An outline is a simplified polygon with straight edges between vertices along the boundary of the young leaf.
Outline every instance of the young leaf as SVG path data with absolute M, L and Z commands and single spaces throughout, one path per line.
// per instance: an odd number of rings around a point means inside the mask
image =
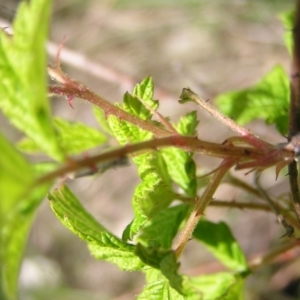
M 138 156 L 133 159 L 134 163 L 138 166 L 138 171 L 142 181 L 137 187 L 132 200 L 135 214 L 135 218 L 123 233 L 123 239 L 132 239 L 135 234 L 140 230 L 151 217 L 169 205 L 174 198 L 174 194 L 172 190 L 172 183 L 169 175 L 166 169 L 166 165 L 162 156 L 158 152 L 143 154 Z M 143 82 L 135 87 L 133 95 L 125 94 L 122 108 L 127 112 L 144 120 L 150 120 L 152 116 L 151 111 L 143 103 L 155 110 L 158 106 L 158 102 L 153 100 L 153 83 L 151 78 L 146 78 Z M 114 116 L 108 116 L 108 122 L 110 127 L 120 144 L 124 145 L 129 142 L 140 142 L 151 138 L 153 134 L 139 128 Z
M 198 239 L 226 266 L 232 270 L 238 272 L 246 272 L 248 268 L 246 259 L 244 255 L 242 250 L 233 236 L 228 226 L 223 222 L 217 223 L 213 223 L 202 219 L 198 224 L 193 233 L 194 238 Z
M 192 154 L 176 148 L 171 147 L 161 150 L 166 163 L 169 173 L 171 177 L 185 192 L 188 196 L 193 197 L 196 195 L 197 190 L 196 165 L 192 157 Z M 197 115 L 195 111 L 193 111 L 180 119 L 178 125 L 176 126 L 179 133 L 183 135 L 195 135 L 195 130 L 198 124 Z
M 99 146 L 103 144 L 107 141 L 107 138 L 99 131 L 82 123 L 78 122 L 69 122 L 59 118 L 55 118 L 54 123 L 59 135 L 61 141 L 61 145 L 68 154 L 77 154 L 92 148 Z
M 132 143 L 150 139 L 153 137 L 153 134 L 135 126 L 112 115 L 109 115 L 107 119 L 111 130 L 118 141 L 121 145 L 125 145 L 129 143 Z
M 196 133 L 196 129 L 199 123 L 199 122 L 197 118 L 197 112 L 195 111 L 194 111 L 187 113 L 185 116 L 181 117 L 176 127 L 178 132 L 183 135 L 190 136 L 194 136 Z
M 1 299 L 17 299 L 17 288 L 18 276 L 21 260 L 32 220 L 33 215 L 38 205 L 49 187 L 49 185 L 40 187 L 29 191 L 28 189 L 34 180 L 34 171 L 29 164 L 17 150 L 0 135 L 0 147 L 1 151 L 0 160 L 0 186 L 4 188 L 0 188 L 0 275 L 0 293 Z
M 154 85 L 153 81 L 151 77 L 147 77 L 139 84 L 138 84 L 134 87 L 133 96 L 135 96 L 141 99 L 153 109 L 157 109 L 159 104 L 158 101 L 154 101 L 153 99 L 154 91 Z
M 152 100 L 154 86 L 151 77 L 148 77 L 135 87 L 132 96 L 127 91 L 123 98 L 123 106 L 118 105 L 127 112 L 140 118 L 143 120 L 151 120 L 152 114 L 148 108 L 138 99 L 140 99 L 154 110 L 158 108 L 158 101 Z M 124 145 L 129 142 L 137 142 L 149 139 L 154 135 L 138 127 L 127 122 L 123 121 L 118 118 L 114 116 L 109 115 L 107 120 L 109 125 L 115 136 L 121 145 Z
M 132 201 L 135 214 L 135 218 L 130 225 L 130 240 L 145 225 L 147 221 L 157 213 L 168 207 L 175 197 L 175 195 L 172 190 L 171 181 L 169 176 L 166 172 L 166 166 L 162 156 L 158 153 L 151 152 L 134 158 L 134 162 L 139 166 L 139 174 L 142 180 L 142 182 L 136 187 Z
M 163 210 L 157 214 L 145 224 L 140 235 L 137 237 L 137 241 L 145 245 L 150 245 L 150 243 L 154 243 L 161 247 L 165 249 L 170 249 L 171 247 L 172 241 L 175 236 L 180 225 L 189 210 L 190 206 L 185 204 L 172 207 Z
M 14 30 L 14 37 L 8 37 L 4 31 L 0 32 L 0 76 L 2 80 L 0 87 L 0 107 L 5 115 L 18 129 L 22 131 L 50 156 L 58 160 L 63 160 L 64 156 L 57 139 L 52 123 L 49 104 L 46 98 L 47 89 L 45 44 L 48 30 L 49 17 L 51 9 L 49 0 L 33 0 L 29 3 L 23 1 L 20 6 L 13 26 Z
M 62 186 L 59 190 L 57 189 L 48 195 L 52 209 L 63 225 L 87 243 L 92 255 L 99 259 L 105 260 L 114 263 L 124 270 L 132 271 L 141 269 L 143 268 L 143 264 L 139 258 L 134 253 L 134 246 L 123 242 L 118 238 L 112 234 L 94 219 L 85 209 L 73 193 L 66 186 Z
M 290 96 L 289 79 L 281 66 L 275 66 L 258 84 L 253 87 L 239 91 L 225 93 L 217 97 L 216 102 L 221 111 L 225 114 L 233 118 L 237 122 L 242 125 L 247 123 L 255 119 L 260 118 L 264 119 L 267 124 L 275 124 L 277 129 L 283 134 L 287 134 L 289 100 Z
M 197 277 L 192 277 L 188 279 L 188 283 L 198 294 L 198 298 L 195 298 L 195 296 L 191 297 L 191 299 L 212 300 L 220 300 L 218 299 L 227 300 L 243 300 L 244 298 L 243 294 L 244 280 L 241 276 L 236 275 L 223 272 L 225 273 L 218 273 L 211 275 L 204 275 Z M 186 299 L 190 299 L 189 297 Z
M 78 122 L 69 122 L 60 118 L 55 118 L 54 123 L 59 137 L 57 138 L 60 140 L 60 144 L 65 152 L 72 155 L 81 153 L 90 149 L 101 145 L 106 142 L 107 138 L 103 134 L 97 130 L 91 127 L 87 126 L 82 123 Z M 33 140 L 26 138 L 18 142 L 18 147 L 22 150 L 29 153 L 33 152 L 37 152 L 42 150 Z

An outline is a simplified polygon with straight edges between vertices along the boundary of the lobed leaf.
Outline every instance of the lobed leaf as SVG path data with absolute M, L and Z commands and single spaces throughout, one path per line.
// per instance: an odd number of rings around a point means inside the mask
M 150 120 L 152 116 L 151 112 L 140 100 L 140 99 L 154 110 L 158 108 L 158 102 L 152 99 L 154 91 L 154 86 L 151 77 L 148 77 L 134 88 L 133 96 L 126 92 L 123 98 L 123 105 L 118 107 L 123 108 L 123 110 L 144 120 Z M 154 135 L 128 122 L 121 120 L 115 116 L 109 115 L 107 119 L 110 128 L 121 145 L 124 145 L 129 142 L 131 143 L 136 142 L 143 141 L 151 138 Z
M 20 4 L 16 18 L 13 26 L 14 30 L 14 37 L 8 37 L 4 31 L 0 32 L 0 75 L 1 79 L 0 92 L 0 107 L 5 115 L 11 122 L 15 126 L 33 140 L 47 154 L 57 160 L 64 160 L 63 151 L 59 145 L 55 131 L 52 124 L 49 102 L 46 97 L 47 92 L 46 61 L 45 44 L 48 31 L 49 18 L 51 9 L 50 7 L 51 1 L 47 0 L 33 0 L 29 3 L 24 1 Z
M 221 111 L 232 118 L 237 122 L 242 125 L 259 118 L 264 119 L 267 124 L 275 124 L 276 127 L 283 135 L 287 133 L 288 115 L 290 93 L 289 84 L 289 80 L 284 70 L 281 66 L 275 66 L 258 84 L 251 88 L 239 91 L 224 93 L 216 98 L 216 102 Z
M 132 159 L 138 167 L 138 172 L 142 182 L 136 187 L 132 201 L 135 214 L 135 217 L 131 224 L 125 229 L 123 236 L 123 240 L 132 239 L 140 230 L 150 218 L 163 209 L 169 206 L 175 196 L 172 190 L 172 183 L 163 158 L 160 153 L 156 152 L 142 154 Z M 148 77 L 135 87 L 133 95 L 126 93 L 124 97 L 122 109 L 131 114 L 145 120 L 151 121 L 152 113 L 149 107 L 155 110 L 158 106 L 158 102 L 153 99 L 153 84 L 152 79 Z M 108 124 L 121 145 L 124 145 L 128 143 L 139 142 L 150 139 L 154 135 L 114 116 L 108 116 Z
M 181 117 L 176 127 L 178 132 L 183 135 L 189 136 L 193 136 L 196 134 L 196 130 L 199 123 L 198 119 L 197 118 L 197 112 L 195 111 L 194 111 L 187 113 L 185 116 Z
M 117 265 L 120 269 L 131 271 L 143 269 L 143 264 L 139 258 L 134 253 L 134 246 L 124 242 L 112 234 L 103 226 L 96 221 L 85 209 L 73 193 L 69 190 L 67 186 L 63 186 L 59 189 L 57 189 L 50 193 L 48 197 L 51 202 L 51 207 L 54 212 L 63 225 L 87 243 L 92 255 L 96 258 L 108 261 Z
M 135 217 L 133 221 L 130 225 L 129 234 L 131 240 L 135 234 L 139 232 L 142 227 L 146 224 L 146 222 L 159 212 L 168 207 L 175 197 L 175 195 L 172 190 L 171 181 L 166 169 L 165 163 L 160 153 L 156 152 L 157 153 L 152 152 L 134 158 L 134 162 L 138 165 L 138 170 L 142 181 L 135 189 L 132 201 L 135 214 Z
M 196 195 L 197 190 L 196 165 L 192 157 L 192 153 L 188 153 L 178 148 L 171 147 L 161 150 L 162 154 L 167 166 L 168 171 L 172 180 L 178 184 L 184 191 L 188 196 L 193 197 Z M 183 135 L 194 135 L 196 128 L 198 124 L 197 115 L 195 111 L 189 113 L 180 119 L 178 125 L 176 126 L 179 133 Z
M 197 225 L 193 233 L 193 237 L 201 241 L 222 263 L 230 269 L 237 272 L 247 272 L 248 269 L 247 262 L 242 250 L 233 236 L 231 232 L 229 227 L 223 222 L 215 223 L 205 220 L 201 219 Z
M 157 214 L 145 224 L 140 235 L 137 237 L 137 241 L 145 245 L 155 244 L 165 249 L 170 249 L 174 238 L 180 225 L 186 216 L 191 206 L 184 204 L 171 207 L 163 210 Z

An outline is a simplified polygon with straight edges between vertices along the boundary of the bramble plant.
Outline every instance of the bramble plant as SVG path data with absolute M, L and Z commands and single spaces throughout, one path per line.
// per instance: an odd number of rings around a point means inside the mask
M 53 211 L 62 224 L 85 242 L 95 259 L 108 261 L 127 271 L 140 271 L 146 275 L 147 283 L 137 299 L 243 299 L 243 289 L 245 278 L 261 265 L 268 263 L 274 258 L 299 244 L 295 237 L 299 228 L 299 214 L 295 203 L 296 216 L 282 204 L 272 201 L 260 186 L 258 178 L 255 190 L 266 202 L 266 206 L 249 203 L 221 203 L 230 207 L 257 209 L 272 209 L 288 236 L 280 248 L 273 249 L 259 260 L 249 263 L 225 222 L 214 223 L 203 217 L 206 207 L 211 204 L 218 205 L 218 201 L 212 200 L 215 192 L 230 169 L 243 169 L 257 174 L 267 168 L 276 166 L 276 177 L 282 169 L 293 162 L 298 153 L 296 137 L 290 136 L 291 142 L 273 145 L 259 138 L 240 126 L 256 118 L 264 119 L 268 124 L 275 124 L 280 133 L 287 134 L 290 87 L 289 79 L 282 67 L 276 66 L 254 87 L 242 91 L 226 93 L 217 97 L 216 102 L 224 115 L 189 89 L 183 89 L 180 99 L 182 103 L 192 101 L 237 134 L 220 144 L 204 141 L 197 137 L 198 118 L 195 110 L 181 117 L 177 124 L 173 124 L 158 112 L 159 102 L 153 98 L 154 86 L 151 76 L 145 79 L 135 87 L 132 93 L 125 93 L 122 104 L 114 105 L 94 93 L 86 86 L 64 74 L 60 67 L 59 52 L 54 66 L 48 66 L 48 73 L 57 84 L 47 86 L 45 44 L 47 35 L 51 0 L 33 0 L 29 3 L 23 2 L 20 6 L 13 26 L 14 34 L 10 37 L 4 30 L 0 35 L 0 74 L 2 79 L 0 87 L 0 106 L 3 113 L 25 136 L 17 145 L 13 145 L 0 135 L 1 154 L 0 159 L 0 248 L 1 252 L 0 299 L 17 299 L 19 270 L 26 241 L 34 215 L 43 198 L 47 195 Z M 130 159 L 136 165 L 141 181 L 135 189 L 132 199 L 134 218 L 124 231 L 122 238 L 115 235 L 93 218 L 65 183 L 57 189 L 50 190 L 54 182 L 71 174 L 76 177 L 102 172 L 111 167 L 127 164 Z M 108 141 L 104 134 L 79 122 L 71 123 L 51 115 L 48 91 L 50 95 L 63 95 L 72 104 L 73 99 L 80 98 L 89 102 L 94 106 L 94 113 L 101 126 L 119 142 L 120 146 L 89 157 L 73 157 Z M 229 271 L 195 277 L 180 274 L 179 269 L 181 255 L 190 238 L 200 241 Z M 210 179 L 201 195 L 194 157 L 196 153 L 221 158 L 220 166 L 207 175 Z M 51 163 L 30 163 L 21 152 L 33 155 L 37 152 L 43 153 L 52 159 Z M 283 19 L 292 28 L 292 14 L 287 14 Z M 182 204 L 171 205 L 178 199 Z M 291 45 L 291 35 L 287 40 Z M 268 111 L 262 108 L 268 106 Z

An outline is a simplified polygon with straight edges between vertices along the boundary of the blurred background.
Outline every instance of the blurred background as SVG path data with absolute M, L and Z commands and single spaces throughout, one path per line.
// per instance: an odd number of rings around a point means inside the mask
M 202 139 L 220 143 L 234 133 L 191 104 L 179 105 L 178 101 L 182 88 L 187 86 L 212 103 L 215 96 L 229 90 L 245 88 L 255 83 L 276 64 L 282 64 L 289 73 L 290 58 L 283 42 L 284 29 L 278 18 L 279 13 L 293 8 L 295 1 L 269 0 L 138 0 L 66 0 L 54 2 L 48 45 L 49 63 L 53 63 L 57 48 L 65 36 L 66 40 L 61 56 L 63 70 L 70 76 L 84 83 L 94 91 L 113 103 L 121 101 L 124 93 L 148 75 L 153 77 L 156 87 L 156 96 L 160 101 L 160 112 L 175 122 L 184 112 L 197 109 L 200 122 L 198 136 Z M 121 300 L 134 299 L 145 283 L 142 273 L 124 273 L 113 265 L 92 258 L 85 244 L 61 225 L 52 212 L 48 203 L 44 201 L 37 214 L 27 247 L 20 280 L 22 300 L 79 299 Z M 86 178 L 70 181 L 69 186 L 95 218 L 114 233 L 120 235 L 133 216 L 130 202 L 135 186 L 139 181 L 133 165 L 125 168 L 108 171 L 100 177 Z M 247 256 L 252 258 L 284 242 L 280 237 L 284 233 L 273 214 L 256 211 L 209 207 L 206 213 L 207 219 L 215 221 L 223 220 L 228 223 Z M 296 292 L 299 287 L 300 259 L 287 263 L 279 263 L 261 268 L 247 279 L 246 299 L 297 299 Z M 198 243 L 191 241 L 185 251 L 181 266 L 182 273 L 196 275 L 215 272 L 220 267 L 215 259 Z M 64 98 L 56 98 L 52 100 L 54 114 L 70 120 L 77 120 L 99 129 L 89 104 L 74 98 L 72 110 Z M 285 198 L 289 190 L 284 171 L 276 182 L 274 169 L 263 172 L 263 183 L 270 196 Z M 277 143 L 285 140 L 273 127 L 267 126 L 261 121 L 254 121 L 246 127 L 270 143 Z M 223 200 L 256 201 L 255 197 L 223 183 L 215 198 Z M 0 16 L 3 21 L 12 22 L 19 1 L 9 0 L 0 0 Z M 198 173 L 205 173 L 218 165 L 219 160 L 198 156 Z M 15 141 L 21 136 L 1 116 L 0 123 L 9 139 Z M 251 174 L 245 176 L 244 171 L 231 173 L 252 185 L 253 179 Z

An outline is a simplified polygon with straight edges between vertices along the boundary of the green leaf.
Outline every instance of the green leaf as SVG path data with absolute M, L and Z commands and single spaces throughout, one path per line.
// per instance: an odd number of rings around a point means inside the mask
M 243 294 L 244 280 L 241 276 L 235 275 L 228 273 L 218 273 L 211 275 L 204 275 L 197 277 L 188 278 L 188 282 L 193 289 L 198 292 L 198 298 L 193 295 L 191 299 L 212 300 L 243 300 L 244 298 Z
M 140 300 L 186 300 L 189 299 L 179 293 L 174 289 L 171 287 L 169 281 L 162 275 L 160 271 L 153 269 L 146 271 L 147 276 L 147 280 L 148 284 L 145 287 L 143 291 L 139 295 L 137 299 Z
M 151 139 L 153 136 L 153 134 L 149 132 L 139 128 L 133 125 L 128 122 L 120 120 L 120 119 L 115 116 L 111 115 L 109 115 L 107 119 L 111 130 L 118 141 L 121 145 L 125 145 L 129 143 L 132 143 Z
M 171 252 L 164 256 L 160 263 L 160 268 L 162 273 L 169 281 L 170 286 L 178 292 L 183 295 L 184 295 L 183 284 L 183 280 L 182 276 L 179 275 L 177 271 L 178 271 L 180 264 L 178 263 L 174 252 Z
M 188 196 L 193 197 L 196 195 L 197 190 L 196 165 L 192 157 L 192 153 L 188 153 L 180 149 L 171 147 L 161 150 L 166 163 L 168 171 L 171 177 L 184 191 Z M 178 125 L 176 126 L 179 133 L 183 135 L 194 135 L 196 128 L 198 124 L 197 115 L 195 111 L 189 113 L 180 119 Z
M 165 163 L 161 155 L 157 151 L 156 153 L 152 152 L 134 158 L 134 162 L 138 165 L 138 169 L 142 182 L 136 187 L 132 201 L 135 214 L 135 218 L 130 225 L 130 238 L 132 239 L 135 234 L 139 232 L 149 219 L 150 219 L 156 214 L 169 206 L 172 201 L 176 197 L 172 190 L 171 181 L 166 169 Z
M 151 111 L 143 104 L 145 103 L 154 110 L 158 108 L 158 101 L 153 100 L 154 86 L 151 77 L 149 77 L 140 82 L 142 83 L 135 86 L 132 96 L 127 91 L 123 98 L 123 106 L 117 105 L 125 111 L 133 115 L 138 117 L 143 120 L 150 120 L 152 116 Z M 154 135 L 128 122 L 121 120 L 115 116 L 109 115 L 107 119 L 109 125 L 112 131 L 117 139 L 122 146 L 129 142 L 131 143 L 136 142 L 143 141 L 151 138 Z
M 20 153 L 0 134 L 0 147 L 1 151 L 0 160 L 0 178 L 1 186 L 6 188 L 0 188 L 1 209 L 0 213 L 4 216 L 11 210 L 18 201 L 19 197 L 23 194 L 26 188 L 32 183 L 34 179 L 33 170 L 30 165 Z
M 0 160 L 0 186 L 4 188 L 0 188 L 0 282 L 0 299 L 17 299 L 17 291 L 18 275 L 22 257 L 34 212 L 48 189 L 49 185 L 29 190 L 29 186 L 34 182 L 34 170 L 20 153 L 8 142 L 0 134 L 0 147 L 1 151 Z
M 247 262 L 242 250 L 233 236 L 231 232 L 229 227 L 223 222 L 215 223 L 210 222 L 206 220 L 201 220 L 198 224 L 193 233 L 194 238 L 198 239 L 226 266 L 230 269 L 234 271 L 241 272 L 247 272 L 248 269 Z
M 141 83 L 136 85 L 134 88 L 133 95 L 141 99 L 147 103 L 153 109 L 157 109 L 158 107 L 158 101 L 154 101 L 153 99 L 154 91 L 154 84 L 152 79 L 149 75 L 149 77 L 145 78 Z
M 138 167 L 138 173 L 143 181 L 136 187 L 132 201 L 135 214 L 135 218 L 125 230 L 123 236 L 123 240 L 132 239 L 140 230 L 150 218 L 163 209 L 169 206 L 175 196 L 172 190 L 172 184 L 171 179 L 167 171 L 166 165 L 164 160 L 160 153 L 154 152 L 140 155 L 132 159 Z M 148 76 L 142 83 L 137 85 L 134 90 L 133 95 L 126 93 L 124 96 L 122 109 L 135 116 L 144 120 L 151 122 L 152 112 L 147 107 L 151 107 L 154 111 L 158 106 L 158 102 L 153 99 L 153 84 L 152 79 Z M 154 135 L 114 116 L 108 116 L 108 122 L 111 129 L 121 145 L 124 145 L 128 143 L 139 142 L 150 139 Z
M 251 88 L 239 91 L 226 93 L 217 97 L 216 102 L 221 111 L 232 118 L 237 122 L 242 125 L 259 118 L 264 119 L 267 124 L 275 124 L 278 130 L 283 134 L 287 134 L 288 114 L 290 93 L 289 84 L 289 80 L 284 70 L 281 66 L 275 66 L 258 84 Z
M 35 211 L 50 187 L 50 183 L 33 190 L 27 195 L 18 199 L 18 203 L 8 213 L 4 219 L 1 215 L 2 220 L 0 226 L 1 230 L 0 235 L 0 264 L 1 274 L 0 276 L 2 287 L 0 285 L 0 290 L 2 290 L 6 296 L 0 299 L 10 299 L 12 300 L 17 299 L 17 287 L 21 262 L 26 245 L 29 233 L 32 223 Z M 6 197 L 2 200 L 8 200 Z
M 166 163 L 167 169 L 171 177 L 184 191 L 188 196 L 193 197 L 196 195 L 197 189 L 196 166 L 195 162 L 192 158 L 192 154 L 186 152 L 180 149 L 169 147 L 171 148 L 162 149 L 161 151 Z
M 185 116 L 181 117 L 176 127 L 178 132 L 183 135 L 190 136 L 192 136 L 196 134 L 196 130 L 199 123 L 199 122 L 197 118 L 197 112 L 195 111 L 194 111 L 187 113 Z
M 68 154 L 79 154 L 92 148 L 98 147 L 107 141 L 107 139 L 102 133 L 95 129 L 91 127 L 87 126 L 82 123 L 78 122 L 69 122 L 60 118 L 55 118 L 54 123 L 58 133 L 61 146 Z M 22 150 L 26 152 L 37 152 L 42 149 L 31 139 L 25 138 L 18 143 L 18 147 Z
M 142 261 L 149 266 L 154 267 L 152 268 L 160 269 L 162 273 L 169 281 L 170 286 L 174 289 L 181 294 L 184 294 L 182 283 L 183 279 L 177 272 L 180 264 L 177 262 L 175 254 L 172 250 L 166 250 L 155 246 L 145 247 L 140 244 L 136 244 L 135 252 Z
M 280 14 L 279 17 L 284 27 L 284 41 L 290 55 L 292 55 L 293 49 L 293 38 L 292 33 L 293 35 L 293 29 L 295 21 L 295 11 L 293 10 L 289 10 L 291 11 L 287 11 Z
M 49 103 L 46 97 L 47 91 L 46 62 L 45 44 L 47 36 L 51 1 L 47 0 L 32 0 L 30 3 L 23 1 L 20 6 L 13 26 L 14 30 L 14 37 L 8 37 L 4 31 L 0 32 L 0 75 L 1 79 L 0 92 L 0 107 L 6 117 L 10 119 L 11 123 L 33 140 L 45 153 L 58 160 L 63 160 L 64 156 L 57 139 L 52 123 Z
M 163 210 L 157 214 L 145 224 L 140 235 L 138 236 L 137 241 L 145 245 L 155 244 L 165 249 L 171 248 L 172 241 L 175 236 L 180 225 L 189 210 L 190 206 L 185 204 L 172 207 Z
M 52 209 L 63 225 L 87 243 L 92 255 L 98 259 L 102 259 L 115 264 L 121 269 L 131 271 L 143 269 L 143 264 L 139 258 L 134 253 L 134 246 L 123 242 L 118 238 L 112 234 L 94 219 L 85 209 L 73 193 L 66 186 L 62 186 L 59 190 L 57 189 L 52 192 L 48 197 L 51 202 Z
M 173 251 L 169 250 L 163 249 L 155 245 L 148 247 L 146 247 L 139 243 L 135 246 L 135 254 L 147 265 L 157 269 L 160 269 L 160 264 L 164 257 Z
M 62 146 L 69 154 L 77 154 L 87 150 L 101 145 L 105 143 L 107 139 L 101 132 L 82 123 L 78 122 L 69 122 L 59 118 L 55 118 L 55 126 L 59 134 Z

